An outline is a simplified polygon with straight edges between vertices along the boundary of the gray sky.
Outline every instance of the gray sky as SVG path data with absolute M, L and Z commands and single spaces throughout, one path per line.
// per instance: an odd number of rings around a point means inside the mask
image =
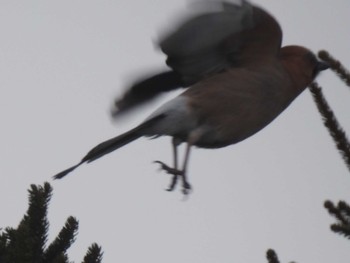
M 242 143 L 218 150 L 195 149 L 192 153 L 188 176 L 195 189 L 193 193 L 185 203 L 179 191 L 169 193 L 163 190 L 169 185 L 170 176 L 158 171 L 154 159 L 171 163 L 170 138 L 162 138 L 155 140 L 141 139 L 91 164 L 83 166 L 63 180 L 52 182 L 51 176 L 75 163 L 96 144 L 131 128 L 142 120 L 158 105 L 175 94 L 161 100 L 119 122 L 113 122 L 109 116 L 113 98 L 122 92 L 127 83 L 142 73 L 161 68 L 164 64 L 164 56 L 153 47 L 158 31 L 164 27 L 185 8 L 185 1 L 174 0 L 120 1 L 95 0 L 25 1 L 0 0 L 0 7 L 0 111 L 1 127 L 0 148 L 2 187 L 0 194 L 0 226 L 16 226 L 27 208 L 27 189 L 31 183 L 40 184 L 50 181 L 55 189 L 48 216 L 51 224 L 50 240 L 55 237 L 69 215 L 76 216 L 80 222 L 79 235 L 69 254 L 72 260 L 80 262 L 92 241 L 102 245 L 104 252 L 104 262 L 182 262 L 186 263 L 265 262 L 265 250 L 274 247 L 283 263 L 293 260 L 300 262 L 348 262 L 350 257 L 349 242 L 328 230 L 332 220 L 323 207 L 324 199 L 350 201 L 350 176 L 321 121 L 310 94 L 307 90 L 281 115 L 268 127 Z M 284 44 L 304 45 L 314 51 L 326 49 L 350 67 L 349 0 L 261 0 L 255 2 L 271 12 L 281 24 L 284 32 Z M 318 80 L 344 129 L 350 134 L 349 109 L 350 89 L 339 81 L 331 71 L 322 73 Z

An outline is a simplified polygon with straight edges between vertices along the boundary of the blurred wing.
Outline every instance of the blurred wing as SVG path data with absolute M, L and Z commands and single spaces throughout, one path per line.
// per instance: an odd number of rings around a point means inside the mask
M 138 105 L 148 101 L 162 92 L 173 90 L 182 87 L 187 87 L 210 75 L 220 72 L 234 64 L 235 54 L 239 52 L 244 40 L 240 37 L 240 33 L 254 27 L 253 5 L 243 0 L 241 5 L 224 2 L 218 2 L 220 9 L 215 11 L 211 10 L 205 13 L 197 15 L 182 23 L 160 41 L 159 45 L 162 51 L 168 56 L 167 64 L 174 70 L 153 75 L 137 82 L 128 89 L 122 98 L 116 100 L 113 115 L 115 117 Z M 229 39 L 229 46 L 225 41 Z
M 204 77 L 221 71 L 231 66 L 233 62 L 229 60 L 235 53 L 239 52 L 243 39 L 239 38 L 242 31 L 248 30 L 254 27 L 253 6 L 244 0 L 241 5 L 225 2 L 221 3 L 221 10 L 202 14 L 192 18 L 184 22 L 178 27 L 160 41 L 160 49 L 168 56 L 167 63 L 173 70 L 179 73 L 185 82 L 196 82 Z M 230 46 L 224 45 L 224 41 L 230 38 Z
M 112 112 L 112 116 L 116 117 L 129 110 L 135 107 L 151 100 L 161 93 L 182 87 L 187 87 L 186 83 L 183 83 L 179 74 L 173 71 L 167 71 L 146 77 L 143 80 L 135 82 L 125 93 L 121 98 L 116 99 L 115 104 L 115 108 Z

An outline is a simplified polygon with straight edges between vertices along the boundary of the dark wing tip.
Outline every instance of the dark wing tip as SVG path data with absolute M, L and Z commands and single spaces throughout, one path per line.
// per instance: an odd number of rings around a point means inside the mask
M 74 170 L 84 162 L 81 162 L 79 163 L 78 164 L 71 167 L 53 176 L 53 178 L 54 180 L 63 178 L 64 177 L 68 174 Z
M 146 103 L 157 97 L 160 94 L 169 91 L 188 86 L 186 83 L 183 83 L 181 75 L 173 71 L 166 71 L 150 75 L 149 75 L 131 85 L 123 96 L 115 101 L 115 104 L 112 110 L 112 117 L 117 117 L 135 108 L 138 106 Z

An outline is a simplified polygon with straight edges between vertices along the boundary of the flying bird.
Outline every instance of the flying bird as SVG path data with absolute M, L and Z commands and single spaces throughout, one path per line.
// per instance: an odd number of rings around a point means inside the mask
M 169 68 L 161 72 L 137 82 L 129 88 L 125 94 L 116 101 L 114 115 L 119 115 L 150 100 L 163 92 L 180 88 L 186 89 L 183 93 L 159 107 L 144 122 L 127 132 L 97 145 L 77 164 L 55 175 L 54 179 L 60 179 L 84 163 L 89 163 L 141 137 L 151 137 L 168 136 L 172 137 L 173 157 L 173 165 L 169 166 L 160 161 L 156 161 L 168 173 L 173 176 L 168 191 L 174 190 L 180 178 L 183 193 L 188 194 L 192 189 L 187 177 L 187 173 L 190 151 L 193 146 L 214 149 L 228 146 L 244 140 L 264 128 L 289 106 L 294 99 L 316 78 L 319 72 L 329 67 L 325 62 L 319 61 L 309 49 L 295 45 L 281 47 L 282 39 L 282 31 L 276 19 L 263 9 L 246 1 L 239 4 L 225 1 L 217 3 L 218 8 L 194 15 L 178 24 L 160 40 L 159 47 L 167 57 L 166 62 Z M 179 168 L 177 147 L 182 143 L 187 143 L 183 162 Z

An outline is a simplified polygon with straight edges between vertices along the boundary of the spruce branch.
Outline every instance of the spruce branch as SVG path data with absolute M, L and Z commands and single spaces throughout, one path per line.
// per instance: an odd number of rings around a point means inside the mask
M 324 206 L 332 216 L 333 216 L 339 221 L 343 224 L 347 224 L 347 222 L 340 210 L 339 208 L 334 205 L 331 201 L 327 200 L 326 202 L 325 200 Z
M 17 229 L 11 228 L 7 228 L 6 232 L 7 240 L 7 245 L 6 250 L 7 257 L 10 262 L 41 262 L 42 257 L 45 244 L 47 240 L 48 227 L 49 225 L 47 218 L 47 214 L 48 204 L 52 195 L 52 188 L 48 183 L 44 183 L 44 185 L 42 186 L 31 185 L 28 191 L 29 195 L 29 208 L 23 218 L 20 222 Z
M 328 63 L 330 67 L 340 78 L 342 80 L 346 83 L 346 85 L 350 87 L 350 72 L 343 66 L 339 60 L 337 60 L 333 57 L 326 51 L 325 50 L 321 50 L 318 54 L 319 58 Z
M 73 217 L 69 217 L 59 234 L 47 249 L 45 250 L 47 239 L 49 224 L 47 218 L 47 212 L 53 189 L 48 182 L 41 186 L 31 185 L 29 192 L 29 208 L 17 228 L 8 227 L 4 229 L 0 228 L 0 263 L 70 263 L 67 254 L 67 250 L 73 243 L 77 234 L 78 228 L 78 221 Z M 85 258 L 90 259 L 89 263 L 101 263 L 102 257 L 101 248 L 95 244 L 89 248 Z
M 60 232 L 56 238 L 45 251 L 44 260 L 45 263 L 47 262 L 51 262 L 55 259 L 67 254 L 67 251 L 72 244 L 74 243 L 78 230 L 78 226 L 79 224 L 77 220 L 73 217 L 69 217 L 66 222 L 65 225 Z
M 273 249 L 269 249 L 266 253 L 266 258 L 267 256 L 268 263 L 280 263 L 280 262 L 275 251 Z
M 268 251 L 267 249 L 266 256 L 266 257 L 268 261 L 268 263 L 280 263 L 280 262 L 276 253 L 273 249 L 269 249 Z M 296 263 L 294 262 L 289 262 L 292 263 Z
M 101 247 L 94 243 L 88 249 L 87 254 L 86 254 L 82 263 L 101 263 L 102 261 L 103 253 Z
M 349 170 L 350 170 L 350 143 L 345 133 L 339 124 L 332 110 L 328 104 L 323 94 L 320 86 L 315 82 L 314 82 L 308 87 L 312 94 L 317 107 L 322 117 L 324 124 L 327 128 L 337 147 L 343 159 Z
M 346 238 L 350 239 L 350 206 L 346 203 L 343 201 L 338 202 L 338 205 L 336 206 L 330 201 L 326 201 L 324 205 L 328 212 L 337 219 L 337 222 L 330 227 L 333 232 L 344 235 Z
M 49 263 L 72 263 L 74 262 L 70 262 L 67 255 L 61 254 L 52 261 Z
M 49 225 L 48 221 L 47 216 L 48 205 L 51 199 L 52 195 L 52 188 L 49 183 L 45 182 L 43 186 L 31 185 L 31 189 L 29 191 L 29 207 L 27 213 L 20 224 L 28 224 L 29 232 L 30 236 L 33 241 L 33 245 L 32 249 L 34 254 L 33 256 L 38 259 L 42 257 L 44 247 L 47 240 L 47 236 Z

